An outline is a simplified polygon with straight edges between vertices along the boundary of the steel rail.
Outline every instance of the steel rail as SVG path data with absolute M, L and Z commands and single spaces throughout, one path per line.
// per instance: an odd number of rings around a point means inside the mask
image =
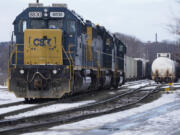
M 118 110 L 137 103 L 137 101 L 132 103 L 128 103 L 128 104 L 124 106 L 116 107 L 104 110 L 102 110 L 98 112 L 94 111 L 89 111 L 93 108 L 100 107 L 103 105 L 107 105 L 109 103 L 115 102 L 115 100 L 119 101 L 120 97 L 127 96 L 127 95 L 135 93 L 139 91 L 139 93 L 141 89 L 146 87 L 150 85 L 146 85 L 146 86 L 141 87 L 122 94 L 116 96 L 110 99 L 105 100 L 94 103 L 92 103 L 71 109 L 63 111 L 52 113 L 48 113 L 31 117 L 22 118 L 14 120 L 9 120 L 2 122 L 0 122 L 0 127 L 4 129 L 2 130 L 0 130 L 0 134 L 7 134 L 24 132 L 28 131 L 30 129 L 38 129 L 44 127 L 50 127 L 56 125 L 66 124 L 66 123 L 84 119 L 88 117 L 93 117 L 98 116 L 103 114 L 107 114 L 113 112 L 118 109 Z M 150 94 L 156 90 L 153 90 L 151 91 L 140 99 L 138 100 L 140 101 L 147 97 Z M 70 117 L 71 115 L 75 114 L 75 116 L 74 117 Z M 18 127 L 18 123 L 20 126 L 24 126 L 22 127 Z M 47 122 L 47 121 L 51 121 L 52 122 Z
M 43 108 L 41 107 L 49 106 L 55 104 L 56 104 L 67 101 L 70 99 L 74 99 L 88 94 L 90 93 L 94 93 L 96 91 L 91 91 L 87 93 L 83 93 L 78 95 L 73 95 L 75 96 L 65 98 L 57 101 L 49 102 L 41 104 L 34 106 L 28 107 L 21 109 L 16 110 L 7 112 L 7 113 L 0 114 L 0 120 L 4 119 L 6 117 L 15 115 L 26 112 L 35 110 L 36 109 Z M 21 105 L 26 102 L 22 101 L 19 101 L 21 102 L 14 102 L 6 104 L 4 104 L 0 105 L 0 109 L 3 108 L 10 107 L 18 105 Z M 138 85 L 140 83 L 133 83 L 135 84 L 131 84 L 124 86 L 119 87 L 117 90 L 125 89 L 129 87 L 134 85 Z M 128 91 L 127 94 L 129 93 Z M 114 96 L 113 98 L 115 98 Z

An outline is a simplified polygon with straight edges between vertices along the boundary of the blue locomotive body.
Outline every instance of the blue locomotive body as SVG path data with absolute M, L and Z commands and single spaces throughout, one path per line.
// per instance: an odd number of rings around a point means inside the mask
M 40 4 L 32 4 L 18 16 L 17 16 L 14 22 L 14 32 L 12 38 L 12 46 L 10 47 L 9 68 L 9 90 L 14 92 L 16 96 L 28 99 L 35 98 L 60 98 L 66 94 L 70 94 L 82 91 L 93 90 L 112 87 L 116 88 L 123 83 L 124 75 L 124 56 L 126 53 L 126 46 L 114 35 L 109 32 L 103 27 L 98 25 L 94 25 L 91 21 L 87 20 L 86 21 L 76 13 L 70 10 L 63 4 L 54 4 L 50 7 L 45 7 Z

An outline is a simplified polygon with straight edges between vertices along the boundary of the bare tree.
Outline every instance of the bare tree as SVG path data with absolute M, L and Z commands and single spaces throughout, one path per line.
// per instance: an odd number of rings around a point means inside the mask
M 180 41 L 180 16 L 178 15 L 179 16 L 174 18 L 173 23 L 169 25 L 168 25 L 168 29 L 172 34 L 176 34 L 178 38 L 178 41 Z M 180 0 L 175 0 L 178 4 L 180 4 Z M 180 42 L 179 42 L 180 43 Z
M 143 45 L 144 43 L 135 37 L 128 35 L 127 35 L 120 33 L 115 33 L 118 38 L 127 46 L 127 55 L 131 57 L 138 58 L 145 58 L 146 54 L 145 53 L 145 46 Z
M 175 22 L 176 23 L 168 25 L 170 29 L 170 32 L 173 32 L 171 33 L 176 34 L 180 36 L 180 18 L 177 18 L 176 17 Z
M 5 43 L 0 43 L 0 49 L 1 47 L 0 52 L 0 85 L 1 85 L 7 80 L 8 72 L 8 48 L 9 42 L 3 42 Z

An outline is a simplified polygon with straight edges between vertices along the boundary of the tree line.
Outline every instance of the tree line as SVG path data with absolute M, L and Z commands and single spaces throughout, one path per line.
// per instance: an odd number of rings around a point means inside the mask
M 0 83 L 2 86 L 7 79 L 8 75 L 8 64 L 9 50 L 9 46 L 10 42 L 1 42 L 0 45 Z

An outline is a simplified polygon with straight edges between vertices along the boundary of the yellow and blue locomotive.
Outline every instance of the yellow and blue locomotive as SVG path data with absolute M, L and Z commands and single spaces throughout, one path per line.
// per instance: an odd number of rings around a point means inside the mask
M 94 25 L 91 21 L 84 21 L 83 18 L 73 11 L 69 10 L 66 4 L 53 4 L 50 6 L 46 7 L 39 3 L 33 3 L 20 14 L 16 18 L 14 22 L 14 31 L 12 37 L 12 45 L 10 46 L 9 65 L 9 91 L 14 92 L 16 96 L 27 99 L 46 98 L 60 98 L 65 95 L 85 91 L 83 92 L 113 87 L 116 88 L 123 83 L 124 77 L 124 56 L 126 52 L 126 46 L 114 35 L 109 32 L 103 27 L 98 25 Z

